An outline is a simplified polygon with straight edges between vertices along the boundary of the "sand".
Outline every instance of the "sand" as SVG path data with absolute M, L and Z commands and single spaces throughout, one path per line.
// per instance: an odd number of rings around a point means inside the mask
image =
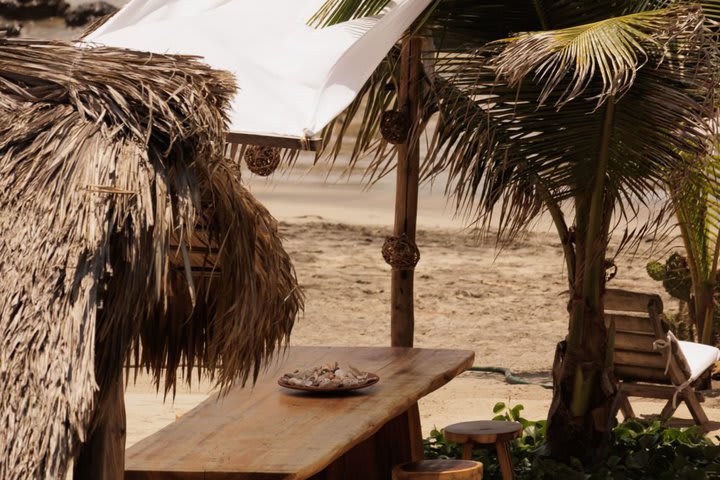
M 549 379 L 555 344 L 565 336 L 568 321 L 564 293 L 567 289 L 560 245 L 547 219 L 530 226 L 530 231 L 500 251 L 493 238 L 479 238 L 463 219 L 454 218 L 438 185 L 421 189 L 417 238 L 422 257 L 415 274 L 415 347 L 473 349 L 476 353 L 475 365 L 509 367 L 518 375 L 542 382 Z M 369 191 L 364 191 L 358 173 L 340 179 L 335 172 L 320 168 L 307 172 L 308 159 L 302 160 L 299 169 L 274 175 L 269 181 L 246 174 L 245 181 L 281 223 L 280 227 L 306 297 L 306 308 L 293 330 L 291 345 L 354 345 L 383 346 L 389 344 L 389 311 L 390 269 L 379 254 L 393 220 L 394 179 L 385 178 Z M 501 375 L 471 372 L 462 375 L 420 402 L 423 433 L 459 421 L 490 418 L 496 401 L 524 404 L 526 419 L 545 419 L 552 393 L 535 385 L 508 385 Z M 126 396 L 128 424 L 128 446 L 175 420 L 207 397 L 213 386 L 204 383 L 179 391 L 173 402 L 156 394 L 147 379 L 141 378 L 139 384 L 129 387 Z M 637 254 L 623 254 L 617 258 L 618 274 L 609 286 L 663 294 L 666 311 L 677 310 L 677 306 L 645 272 L 645 263 L 661 254 L 648 254 L 645 243 Z M 714 390 L 704 405 L 710 419 L 720 422 L 720 390 Z M 634 400 L 635 411 L 641 414 L 658 414 L 663 407 L 660 401 Z M 689 419 L 689 413 L 682 406 L 676 416 Z

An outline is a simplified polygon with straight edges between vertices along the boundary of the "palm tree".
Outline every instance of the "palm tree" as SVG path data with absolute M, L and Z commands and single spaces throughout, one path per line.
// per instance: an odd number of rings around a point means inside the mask
M 622 228 L 624 247 L 663 221 L 661 217 L 639 220 L 641 206 L 663 200 L 667 173 L 688 170 L 698 156 L 706 154 L 716 104 L 713 95 L 718 86 L 718 41 L 700 6 L 646 1 L 507 1 L 491 5 L 467 0 L 439 0 L 417 26 L 416 32 L 430 33 L 422 127 L 430 125 L 431 114 L 438 113 L 423 167 L 426 179 L 445 171 L 448 176 L 447 192 L 455 197 L 457 208 L 475 214 L 482 225 L 498 224 L 499 235 L 509 239 L 531 220 L 546 210 L 551 214 L 564 247 L 570 290 L 568 336 L 559 346 L 554 367 L 554 398 L 549 414 L 548 437 L 552 453 L 559 458 L 577 457 L 588 463 L 602 459 L 608 452 L 616 387 L 612 378 L 612 329 L 604 326 L 603 303 L 608 245 L 612 230 Z M 369 150 L 375 154 L 375 173 L 388 171 L 392 149 L 383 141 L 373 141 L 382 108 L 392 102 L 392 94 L 377 86 L 394 79 L 395 51 L 366 86 L 370 98 L 364 111 L 352 105 L 345 123 L 358 111 L 364 114 L 354 158 Z M 335 22 L 379 9 L 388 2 L 338 0 L 327 6 L 325 18 Z M 544 30 L 505 38 L 509 31 Z
M 674 172 L 668 185 L 674 209 L 686 254 L 685 261 L 690 282 L 689 296 L 687 297 L 689 317 L 696 330 L 699 342 L 712 345 L 718 311 L 716 305 L 719 287 L 717 270 L 720 257 L 720 187 L 718 182 L 720 173 L 720 158 L 715 151 L 711 154 L 698 160 L 697 168 L 684 172 Z

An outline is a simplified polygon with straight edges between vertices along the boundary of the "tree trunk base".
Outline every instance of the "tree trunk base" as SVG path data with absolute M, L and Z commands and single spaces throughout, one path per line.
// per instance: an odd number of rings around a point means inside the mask
M 617 423 L 613 415 L 613 409 L 617 393 L 613 384 L 607 381 L 611 374 L 598 366 L 570 358 L 565 342 L 560 342 L 557 347 L 553 370 L 554 395 L 548 416 L 547 439 L 552 455 L 559 460 L 567 462 L 574 458 L 578 459 L 585 465 L 593 465 L 605 460 L 609 453 L 612 436 L 612 429 Z M 572 407 L 573 401 L 572 396 L 578 370 L 584 372 L 585 381 L 592 384 L 587 403 L 589 406 L 583 415 L 574 415 Z M 599 381 L 591 379 L 591 375 L 599 375 L 604 379 Z

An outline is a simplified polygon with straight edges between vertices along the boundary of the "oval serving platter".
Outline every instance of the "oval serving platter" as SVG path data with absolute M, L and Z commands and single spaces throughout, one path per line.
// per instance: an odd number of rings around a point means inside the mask
M 368 376 L 366 383 L 358 385 L 353 385 L 334 387 L 307 386 L 290 384 L 285 382 L 282 377 L 277 381 L 279 385 L 285 388 L 296 390 L 311 392 L 322 393 L 326 392 L 328 393 L 350 391 L 369 387 L 379 382 L 379 375 L 367 372 L 367 378 Z

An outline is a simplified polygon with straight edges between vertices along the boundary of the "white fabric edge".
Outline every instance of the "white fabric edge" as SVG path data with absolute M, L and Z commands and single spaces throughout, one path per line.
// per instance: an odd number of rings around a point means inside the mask
M 690 381 L 695 380 L 716 362 L 720 360 L 720 349 L 713 346 L 687 341 L 678 341 L 679 347 L 686 359 L 691 371 Z

